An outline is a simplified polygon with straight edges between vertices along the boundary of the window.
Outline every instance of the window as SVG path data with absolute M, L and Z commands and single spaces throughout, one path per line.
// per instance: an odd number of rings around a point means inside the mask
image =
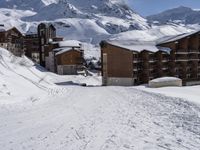
M 44 39 L 42 37 L 41 41 L 41 44 L 44 45 Z

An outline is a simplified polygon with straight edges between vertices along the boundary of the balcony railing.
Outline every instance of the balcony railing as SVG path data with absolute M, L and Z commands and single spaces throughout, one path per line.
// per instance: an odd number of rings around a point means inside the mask
M 197 49 L 189 49 L 188 52 L 199 52 L 199 50 Z
M 175 59 L 175 62 L 182 62 L 180 61 L 186 62 L 190 60 L 188 59 Z
M 177 53 L 181 53 L 182 52 L 187 53 L 189 51 L 185 49 L 178 49 L 174 52 Z
M 133 63 L 140 63 L 140 60 L 133 60 Z

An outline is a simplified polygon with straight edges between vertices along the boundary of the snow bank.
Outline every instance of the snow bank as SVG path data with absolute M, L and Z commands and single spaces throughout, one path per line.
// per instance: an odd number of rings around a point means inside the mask
M 4 49 L 0 48 L 0 93 L 5 93 L 2 95 L 0 94 L 0 103 L 13 103 L 30 102 L 31 97 L 36 97 L 34 98 L 39 99 L 44 96 L 48 89 L 54 86 L 54 83 L 50 82 L 50 77 L 45 73 L 46 71 L 33 63 L 32 61 L 25 57 L 17 57 L 11 54 L 11 53 Z
M 171 86 L 182 86 L 182 80 L 178 78 L 174 77 L 161 77 L 163 78 L 159 78 L 149 81 L 149 87 L 154 88 L 162 87 Z

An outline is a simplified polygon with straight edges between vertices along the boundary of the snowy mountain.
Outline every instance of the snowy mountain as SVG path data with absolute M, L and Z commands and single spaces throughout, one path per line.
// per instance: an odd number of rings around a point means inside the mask
M 105 0 L 84 0 L 86 1 L 79 0 L 81 1 L 73 0 L 60 0 L 56 3 L 53 3 L 47 6 L 42 9 L 35 15 L 27 18 L 26 16 L 25 20 L 28 21 L 41 21 L 45 20 L 49 21 L 53 21 L 57 19 L 66 18 L 64 19 L 69 18 L 88 19 L 92 21 L 95 21 L 95 25 L 96 24 L 102 28 L 104 28 L 107 32 L 112 34 L 135 29 L 146 29 L 149 27 L 145 19 L 140 16 L 131 10 L 125 3 L 121 1 Z
M 147 17 L 148 21 L 152 23 L 152 22 L 160 24 L 174 23 L 179 24 L 186 24 L 184 25 L 193 24 L 200 24 L 200 10 L 194 10 L 190 8 L 181 6 L 180 7 L 171 9 L 160 13 L 155 15 L 152 15 Z
M 38 0 L 33 0 L 35 1 L 31 0 L 0 0 L 0 8 L 18 9 L 29 10 L 38 10 L 46 6 L 45 5 L 43 2 L 44 1 Z
M 150 28 L 147 21 L 128 7 L 124 1 L 120 0 L 69 0 L 42 0 L 32 1 L 28 0 L 24 1 L 20 0 L 0 0 L 1 5 L 0 14 L 1 16 L 0 21 L 4 23 L 9 26 L 15 26 L 19 28 L 22 32 L 35 32 L 38 24 L 45 21 L 51 22 L 55 25 L 58 30 L 58 35 L 63 36 L 67 39 L 74 39 L 88 42 L 92 42 L 93 44 L 97 44 L 103 39 L 107 39 L 110 35 L 119 33 L 131 30 L 142 30 Z M 26 13 L 28 9 L 29 13 Z

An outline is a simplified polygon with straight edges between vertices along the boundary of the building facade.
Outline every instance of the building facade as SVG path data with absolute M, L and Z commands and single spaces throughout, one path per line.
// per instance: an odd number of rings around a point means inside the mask
M 57 74 L 64 75 L 76 75 L 81 70 L 83 70 L 84 66 L 84 59 L 83 52 L 81 49 L 81 44 L 79 41 L 71 40 L 66 40 L 68 41 L 64 41 L 50 42 L 48 46 L 47 44 L 45 47 L 45 55 L 46 69 L 52 72 L 59 73 Z
M 24 45 L 25 51 L 25 55 L 33 60 L 34 62 L 39 63 L 40 63 L 40 51 L 38 34 L 26 34 L 24 38 Z
M 56 69 L 58 74 L 63 75 L 77 75 L 80 70 L 81 72 L 84 68 L 83 65 L 84 61 L 83 56 L 83 51 L 79 50 L 81 49 L 71 48 L 73 49 L 66 49 L 57 53 L 56 54 L 56 65 L 57 69 Z
M 18 56 L 22 56 L 24 53 L 24 41 L 23 34 L 16 28 L 14 27 L 10 29 L 5 30 L 7 29 L 1 29 L 0 32 L 0 47 L 4 48 L 8 50 L 14 54 L 14 55 Z
M 48 23 L 42 23 L 38 25 L 38 33 L 39 43 L 40 59 L 40 65 L 44 67 L 45 67 L 45 46 L 49 44 L 50 41 L 53 41 L 53 38 L 56 38 L 56 29 L 52 24 Z
M 102 67 L 103 85 L 122 85 L 129 86 L 133 85 L 146 84 L 151 80 L 156 78 L 169 76 L 173 77 L 177 77 L 183 80 L 183 85 L 189 85 L 200 84 L 200 36 L 198 31 L 193 33 L 179 35 L 175 37 L 169 37 L 165 39 L 154 44 L 144 44 L 144 43 L 139 46 L 134 43 L 128 46 L 121 41 L 102 41 L 100 45 L 101 47 Z

